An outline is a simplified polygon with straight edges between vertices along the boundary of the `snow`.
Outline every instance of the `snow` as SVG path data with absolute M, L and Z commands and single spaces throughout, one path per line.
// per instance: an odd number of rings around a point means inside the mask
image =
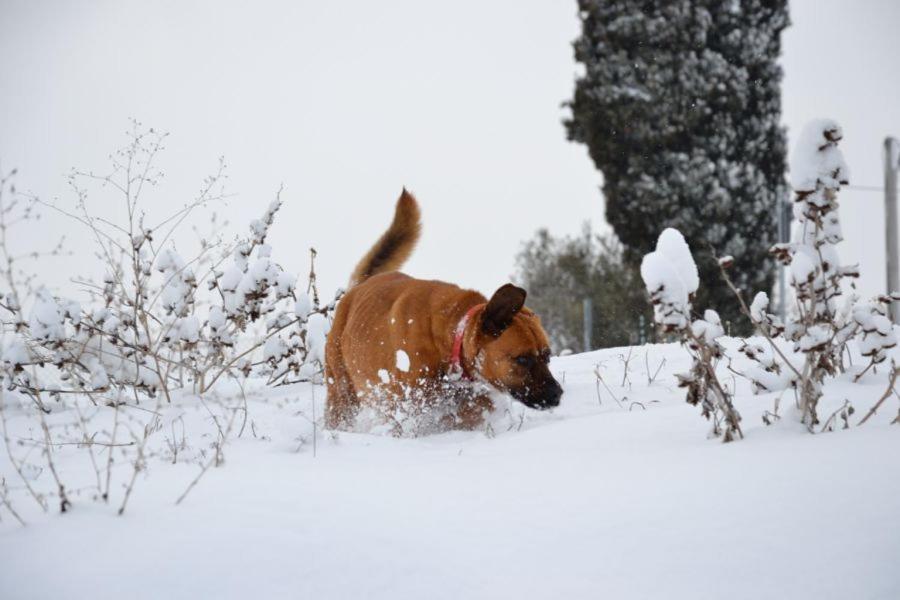
M 312 302 L 308 294 L 304 292 L 299 292 L 297 295 L 297 299 L 295 305 L 295 315 L 299 318 L 305 320 L 308 316 L 312 309 Z
M 236 265 L 233 265 L 228 268 L 218 280 L 218 283 L 221 289 L 226 292 L 232 292 L 236 290 L 240 283 L 243 276 L 242 270 Z
M 659 236 L 655 251 L 644 256 L 641 266 L 641 274 L 655 307 L 658 322 L 679 329 L 686 325 L 689 314 L 689 297 L 697 290 L 699 283 L 698 272 L 689 248 L 680 232 L 672 228 L 667 228 Z
M 180 316 L 186 313 L 191 300 L 193 285 L 196 281 L 193 271 L 188 267 L 183 259 L 173 249 L 163 249 L 156 260 L 156 267 L 163 275 L 164 287 L 161 294 L 162 304 L 168 313 L 173 313 Z
M 64 316 L 64 310 L 59 305 L 48 290 L 43 288 L 37 291 L 34 305 L 29 318 L 29 329 L 32 336 L 38 340 L 58 341 L 63 340 L 66 336 Z
M 161 250 L 156 260 L 157 269 L 162 272 L 173 271 L 178 271 L 184 267 L 184 261 L 172 248 L 166 248 Z
M 799 339 L 799 347 L 801 351 L 807 352 L 814 349 L 822 347 L 830 342 L 832 335 L 832 331 L 828 326 L 817 324 L 809 327 L 805 334 Z
M 109 507 L 78 495 L 68 514 L 43 514 L 16 494 L 16 507 L 29 524 L 19 528 L 0 507 L 0 597 L 7 598 L 362 598 L 552 598 L 790 599 L 900 598 L 895 558 L 900 554 L 900 528 L 895 515 L 900 486 L 896 463 L 898 402 L 891 398 L 871 422 L 847 431 L 810 435 L 789 411 L 771 427 L 760 420 L 778 394 L 751 395 L 750 385 L 738 377 L 736 399 L 746 439 L 728 444 L 706 439 L 707 424 L 675 385 L 673 375 L 690 367 L 686 350 L 672 344 L 635 347 L 625 372 L 625 347 L 553 359 L 551 368 L 566 389 L 561 407 L 549 413 L 518 408 L 525 421 L 495 419 L 494 432 L 455 432 L 412 439 L 357 433 L 330 433 L 319 428 L 316 453 L 312 452 L 313 419 L 321 420 L 325 390 L 306 384 L 266 390 L 256 381 L 247 386 L 248 410 L 255 427 L 225 446 L 225 465 L 210 470 L 180 506 L 174 503 L 200 469 L 186 460 L 208 449 L 217 427 L 197 398 L 186 394 L 164 409 L 160 433 L 123 518 L 114 515 L 123 492 L 116 487 Z M 854 370 L 827 386 L 821 414 L 828 415 L 848 397 L 861 415 L 885 390 L 884 370 L 849 383 L 864 362 L 854 353 Z M 70 486 L 89 485 L 94 476 L 83 450 L 62 446 L 54 455 Z M 25 470 L 34 485 L 51 491 L 52 479 L 35 451 Z M 173 429 L 187 432 L 188 446 L 173 466 L 163 439 Z M 11 435 L 31 438 L 19 408 L 7 404 Z M 720 337 L 739 370 L 755 363 L 737 352 L 738 340 Z M 0 451 L 0 472 L 12 483 L 14 474 Z M 611 392 L 598 387 L 592 370 L 598 365 Z M 130 472 L 123 462 L 114 473 L 120 481 Z M 54 411 L 47 419 L 61 421 L 68 416 Z M 240 398 L 239 391 L 226 388 L 220 393 Z M 647 383 L 663 360 L 658 377 Z
M 328 332 L 330 328 L 330 324 L 327 318 L 322 313 L 314 313 L 308 317 L 306 339 L 310 359 L 316 361 L 324 365 L 325 359 L 325 346 Z
M 284 298 L 291 294 L 296 284 L 297 276 L 285 271 L 281 271 L 276 275 L 275 285 L 278 298 Z
M 396 355 L 396 366 L 400 371 L 404 372 L 408 372 L 410 367 L 410 360 L 408 355 L 405 351 L 401 350 L 397 350 Z
M 720 316 L 713 310 L 707 309 L 704 314 L 704 318 L 695 320 L 691 325 L 693 335 L 699 338 L 704 338 L 707 344 L 711 344 L 726 334 L 722 326 Z
M 688 293 L 693 294 L 699 286 L 699 280 L 697 268 L 689 248 L 683 236 L 677 229 L 667 228 L 660 235 L 657 242 L 656 251 L 667 257 L 673 264 Z
M 174 324 L 170 333 L 170 338 L 189 343 L 195 343 L 199 340 L 200 324 L 198 317 L 195 314 L 178 319 Z
M 2 354 L 0 354 L 0 359 L 5 369 L 12 369 L 18 366 L 27 364 L 30 360 L 30 355 L 27 347 L 23 340 L 17 337 L 10 336 L 3 340 L 2 349 Z
M 109 378 L 107 373 L 102 364 L 99 360 L 94 359 L 90 368 L 90 385 L 91 389 L 96 390 L 102 389 L 109 385 Z
M 273 336 L 267 340 L 264 346 L 263 353 L 264 360 L 278 362 L 282 357 L 287 356 L 290 352 L 290 346 L 279 336 Z
M 886 314 L 886 309 L 883 305 L 875 303 L 859 303 L 852 310 L 853 319 L 859 326 L 863 333 L 862 337 L 859 342 L 859 350 L 862 355 L 876 358 L 878 363 L 885 355 L 886 350 L 898 345 L 898 337 L 895 328 Z
M 60 299 L 59 306 L 64 316 L 70 320 L 74 325 L 78 325 L 81 320 L 82 310 L 79 302 L 67 299 Z
M 792 281 L 801 285 L 811 281 L 816 271 L 816 263 L 806 253 L 797 251 L 794 255 L 790 266 Z
M 210 309 L 208 322 L 210 327 L 215 330 L 218 330 L 226 326 L 227 321 L 227 316 L 220 306 L 212 306 Z
M 280 208 L 282 203 L 279 198 L 270 203 L 261 219 L 253 220 L 249 225 L 253 241 L 258 244 L 263 244 L 268 233 L 268 230 L 274 219 L 275 214 Z
M 751 304 L 750 311 L 753 321 L 757 322 L 761 322 L 765 320 L 766 314 L 769 304 L 769 300 L 768 295 L 764 292 L 758 292 L 755 296 Z
M 820 184 L 829 189 L 836 189 L 849 181 L 849 169 L 836 143 L 842 139 L 843 133 L 839 124 L 831 119 L 815 119 L 806 124 L 799 135 L 790 159 L 791 185 L 795 191 L 814 191 Z

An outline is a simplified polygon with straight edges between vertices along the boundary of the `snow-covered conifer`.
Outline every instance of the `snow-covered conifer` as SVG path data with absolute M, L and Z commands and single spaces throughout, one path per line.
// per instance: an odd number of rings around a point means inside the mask
M 787 1 L 641 0 L 578 0 L 581 35 L 574 43 L 576 60 L 584 66 L 571 102 L 572 116 L 566 123 L 569 138 L 586 144 L 594 164 L 603 173 L 603 192 L 607 219 L 635 262 L 652 248 L 658 234 L 667 226 L 679 229 L 694 249 L 703 286 L 698 290 L 698 301 L 719 311 L 724 320 L 743 330 L 743 321 L 708 249 L 735 257 L 733 271 L 738 286 L 750 293 L 770 290 L 775 267 L 767 252 L 776 239 L 778 202 L 785 200 L 785 135 L 780 123 L 780 36 L 788 24 Z

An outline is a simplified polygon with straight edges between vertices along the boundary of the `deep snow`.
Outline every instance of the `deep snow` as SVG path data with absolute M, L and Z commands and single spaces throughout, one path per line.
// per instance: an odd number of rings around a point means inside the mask
M 181 505 L 173 504 L 199 469 L 195 464 L 166 464 L 161 456 L 151 460 L 148 475 L 140 477 L 125 517 L 115 517 L 116 501 L 107 506 L 79 497 L 69 514 L 43 514 L 23 495 L 14 498 L 29 526 L 21 528 L 4 511 L 0 531 L 0 598 L 599 598 L 689 598 L 894 599 L 900 597 L 899 425 L 889 425 L 900 403 L 891 397 L 874 420 L 861 427 L 810 436 L 798 423 L 785 394 L 781 420 L 769 428 L 760 421 L 775 395 L 751 396 L 747 382 L 722 375 L 729 385 L 736 383 L 746 439 L 726 445 L 706 438 L 707 424 L 674 384 L 673 373 L 688 368 L 688 356 L 678 345 L 653 345 L 631 349 L 628 380 L 622 385 L 627 349 L 613 349 L 554 359 L 552 367 L 566 389 L 561 408 L 542 414 L 513 405 L 512 414 L 495 418 L 493 436 L 480 432 L 456 432 L 414 439 L 398 439 L 378 434 L 318 432 L 315 457 L 312 450 L 310 386 L 251 393 L 249 411 L 254 427 L 225 448 L 225 465 L 209 471 Z M 851 386 L 848 374 L 829 387 L 820 412 L 825 417 L 848 397 L 857 409 L 854 424 L 885 389 L 884 368 Z M 169 422 L 180 417 L 195 451 L 210 442 L 208 415 L 194 398 L 166 412 Z M 67 476 L 88 482 L 94 474 L 76 450 L 60 450 L 59 467 Z M 599 404 L 594 367 L 599 364 L 604 380 L 621 405 L 601 385 Z M 24 420 L 10 411 L 10 426 L 25 437 Z M 738 368 L 749 363 L 735 352 L 736 340 L 725 340 Z M 15 482 L 5 455 L 0 460 L 0 473 Z M 322 415 L 323 389 L 316 388 L 316 416 Z M 651 373 L 666 359 L 655 381 L 648 385 L 647 364 Z M 163 448 L 165 427 L 154 443 Z M 49 486 L 45 472 L 34 483 Z

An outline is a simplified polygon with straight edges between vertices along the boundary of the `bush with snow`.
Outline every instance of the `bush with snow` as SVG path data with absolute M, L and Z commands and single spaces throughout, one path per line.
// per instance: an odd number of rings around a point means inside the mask
M 839 148 L 843 135 L 841 127 L 831 119 L 818 119 L 808 123 L 802 131 L 791 158 L 791 182 L 795 192 L 794 211 L 796 222 L 790 243 L 774 245 L 771 253 L 789 268 L 794 303 L 783 326 L 774 316 L 766 313 L 767 299 L 757 295 L 750 310 L 750 317 L 759 332 L 770 338 L 782 337 L 792 344 L 794 352 L 801 356 L 802 364 L 784 354 L 777 359 L 776 368 L 790 374 L 782 378 L 781 385 L 793 385 L 797 390 L 801 421 L 811 430 L 820 421 L 817 409 L 826 379 L 845 371 L 844 358 L 847 342 L 855 338 L 863 355 L 870 361 L 863 373 L 886 359 L 886 350 L 897 344 L 896 332 L 887 317 L 887 306 L 893 299 L 884 295 L 870 302 L 860 302 L 855 293 L 846 294 L 845 281 L 859 276 L 858 266 L 841 264 L 837 244 L 842 241 L 838 196 L 841 187 L 849 182 L 849 170 Z
M 889 350 L 898 344 L 897 330 L 888 317 L 888 305 L 900 296 L 881 296 L 869 302 L 860 302 L 855 294 L 845 294 L 844 281 L 858 276 L 858 267 L 842 265 L 836 247 L 842 241 L 837 193 L 849 180 L 849 170 L 838 147 L 843 131 L 834 121 L 823 119 L 810 122 L 803 130 L 792 158 L 792 183 L 796 194 L 794 206 L 796 226 L 790 243 L 773 245 L 771 253 L 789 268 L 794 303 L 785 322 L 769 312 L 769 295 L 759 291 L 748 306 L 727 272 L 734 260 L 728 256 L 719 260 L 725 282 L 733 290 L 743 314 L 749 319 L 759 335 L 742 341 L 739 351 L 752 361 L 754 366 L 738 374 L 750 379 L 754 393 L 777 392 L 794 388 L 801 422 L 811 431 L 821 422 L 817 410 L 827 380 L 843 372 L 848 341 L 856 340 L 860 354 L 870 362 L 853 380 L 887 360 Z M 678 334 L 703 364 L 697 364 L 690 374 L 678 377 L 681 384 L 689 387 L 689 402 L 709 401 L 713 371 L 705 381 L 701 367 L 724 356 L 715 339 L 723 333 L 714 312 L 691 322 L 691 299 L 698 286 L 690 252 L 679 232 L 669 229 L 662 233 L 655 252 L 645 255 L 641 271 L 655 309 L 656 321 L 664 331 Z M 727 408 L 727 393 L 713 386 L 711 407 L 718 405 Z M 845 422 L 854 411 L 848 401 L 840 414 Z M 778 416 L 778 406 L 764 417 L 767 423 Z M 821 428 L 832 429 L 835 414 Z
M 138 473 L 146 469 L 146 439 L 160 430 L 160 407 L 193 394 L 214 405 L 217 383 L 231 379 L 239 384 L 250 375 L 261 376 L 270 385 L 322 380 L 324 360 L 324 342 L 337 298 L 324 305 L 319 302 L 313 265 L 307 290 L 298 289 L 296 275 L 286 272 L 276 261 L 266 239 L 281 204 L 280 193 L 249 226 L 249 234 L 232 242 L 202 240 L 197 254 L 185 257 L 172 241 L 177 229 L 190 214 L 222 198 L 223 162 L 217 173 L 206 179 L 198 196 L 176 213 L 151 226 L 141 203 L 141 192 L 156 185 L 161 176 L 153 163 L 167 135 L 135 125 L 128 145 L 114 155 L 111 175 L 74 172 L 69 180 L 78 197 L 74 214 L 17 193 L 5 178 L 0 189 L 0 213 L 4 235 L 8 222 L 29 220 L 36 205 L 64 212 L 86 227 L 86 232 L 96 239 L 104 271 L 100 281 L 78 281 L 88 292 L 83 304 L 62 298 L 17 276 L 5 234 L 0 241 L 3 262 L 2 335 L 0 342 L 0 376 L 8 393 L 0 402 L 4 430 L 11 397 L 20 399 L 45 435 L 44 455 L 56 480 L 61 508 L 68 506 L 66 485 L 51 464 L 56 428 L 47 415 L 76 411 L 79 421 L 113 410 L 118 426 L 97 436 L 83 428 L 84 446 L 123 447 L 133 471 L 119 510 L 124 510 Z M 86 204 L 90 183 L 114 192 L 127 210 L 127 220 L 118 224 L 91 214 Z M 215 464 L 221 463 L 222 447 L 241 407 L 221 406 L 219 415 L 212 414 L 217 433 L 213 443 Z M 98 469 L 96 496 L 109 501 L 109 475 L 102 486 Z M 10 441 L 6 439 L 12 465 L 25 464 L 15 458 Z M 111 456 L 106 474 L 113 472 Z
M 660 234 L 655 251 L 645 255 L 641 265 L 641 273 L 654 307 L 656 322 L 664 332 L 678 335 L 694 359 L 689 372 L 676 375 L 680 387 L 687 387 L 687 402 L 702 407 L 702 415 L 712 422 L 711 437 L 721 437 L 726 442 L 743 437 L 740 426 L 741 416 L 734 407 L 731 394 L 719 380 L 716 373 L 716 365 L 724 355 L 724 350 L 717 340 L 725 335 L 719 316 L 714 310 L 706 310 L 702 319 L 691 319 L 691 303 L 699 285 L 698 271 L 686 241 L 676 229 L 668 228 Z

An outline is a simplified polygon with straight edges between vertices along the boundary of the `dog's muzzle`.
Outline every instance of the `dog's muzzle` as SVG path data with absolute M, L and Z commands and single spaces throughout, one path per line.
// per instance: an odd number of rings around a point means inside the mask
M 512 396 L 530 408 L 541 410 L 545 410 L 559 406 L 561 397 L 563 393 L 563 389 L 555 379 L 552 379 L 536 390 L 522 390 L 520 394 L 513 392 Z

